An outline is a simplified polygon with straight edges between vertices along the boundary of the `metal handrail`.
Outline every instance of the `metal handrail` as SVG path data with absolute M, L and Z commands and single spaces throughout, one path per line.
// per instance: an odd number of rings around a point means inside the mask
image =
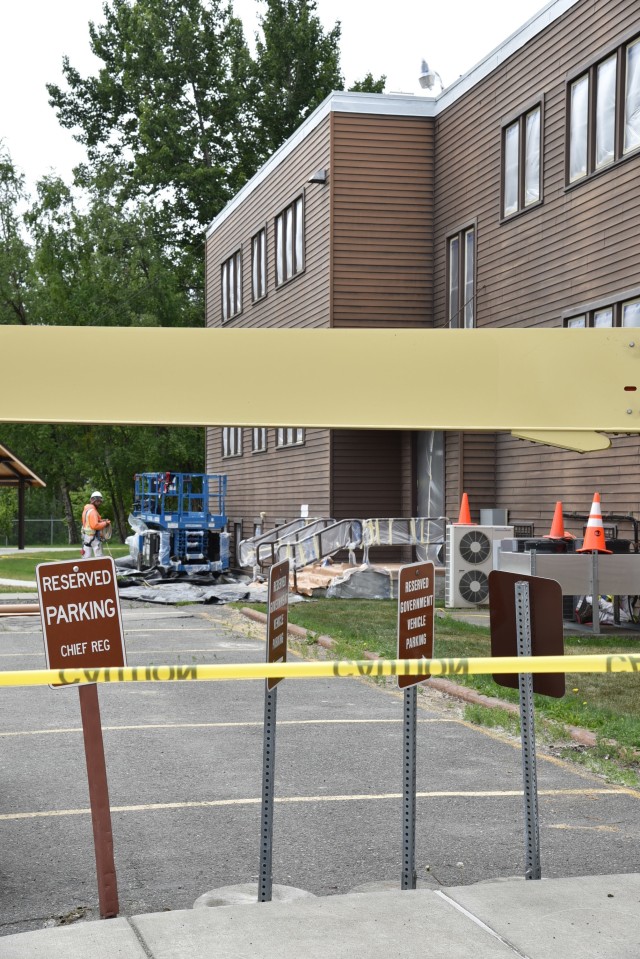
M 258 535 L 241 541 L 238 546 L 237 551 L 238 560 L 241 567 L 271 565 L 261 561 L 260 554 L 263 546 L 270 544 L 278 545 L 282 543 L 295 541 L 302 532 L 307 536 L 309 529 L 315 530 L 317 524 L 334 524 L 334 519 L 300 517 L 287 523 Z
M 357 519 L 345 519 L 336 522 L 310 535 L 298 539 L 294 542 L 280 544 L 277 550 L 278 561 L 289 559 L 294 571 L 312 563 L 321 561 L 345 549 L 349 550 L 350 562 L 355 563 L 354 549 L 362 547 L 362 521 Z

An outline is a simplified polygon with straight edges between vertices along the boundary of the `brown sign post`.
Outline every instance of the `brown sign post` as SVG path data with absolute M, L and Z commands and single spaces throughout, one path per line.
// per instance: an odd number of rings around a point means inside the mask
M 50 669 L 75 668 L 91 669 L 126 666 L 125 653 L 115 567 L 111 557 L 37 565 L 36 572 L 47 663 Z M 78 688 L 80 701 L 94 839 L 100 912 L 102 918 L 116 917 L 119 910 L 108 787 L 97 688 L 96 684 L 80 684 Z

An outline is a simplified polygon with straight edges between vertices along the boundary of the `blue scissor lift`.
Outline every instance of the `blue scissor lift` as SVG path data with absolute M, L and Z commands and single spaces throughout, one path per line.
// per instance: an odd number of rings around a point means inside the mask
M 136 473 L 133 516 L 145 525 L 146 529 L 138 531 L 138 567 L 142 569 L 158 566 L 180 572 L 206 571 L 219 572 L 229 568 L 229 534 L 226 530 L 227 520 L 225 513 L 226 474 L 164 473 Z

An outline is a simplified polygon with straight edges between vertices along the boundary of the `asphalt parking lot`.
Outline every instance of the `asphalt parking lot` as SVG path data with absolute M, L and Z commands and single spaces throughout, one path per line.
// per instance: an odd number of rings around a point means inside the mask
M 126 915 L 190 908 L 199 896 L 221 886 L 258 881 L 264 685 L 262 681 L 103 685 L 99 689 L 108 772 L 121 912 Z M 342 893 L 368 882 L 401 880 L 402 696 L 394 689 L 355 679 L 287 680 L 279 685 L 273 868 L 274 883 L 299 887 L 320 896 Z M 73 688 L 44 688 L 2 688 L 0 710 L 0 933 L 9 934 L 98 916 L 92 834 L 78 698 Z M 459 705 L 425 689 L 419 699 L 417 783 L 418 796 L 416 864 L 419 877 L 434 885 L 463 885 L 489 878 L 521 875 L 524 868 L 521 759 L 518 741 L 464 723 Z M 551 756 L 539 755 L 542 875 L 556 877 L 640 871 L 640 792 L 615 786 Z M 148 607 L 124 602 L 123 617 L 129 664 L 264 661 L 264 629 L 225 607 Z M 0 620 L 0 669 L 38 668 L 45 664 L 39 619 L 8 617 Z

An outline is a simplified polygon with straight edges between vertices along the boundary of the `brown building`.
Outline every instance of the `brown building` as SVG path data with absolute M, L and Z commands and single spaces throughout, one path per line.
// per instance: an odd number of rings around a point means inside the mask
M 209 226 L 206 248 L 206 321 L 208 326 L 261 327 L 640 326 L 640 4 L 626 0 L 553 0 L 499 48 L 437 97 L 337 93 L 328 97 Z M 640 441 L 635 437 L 614 437 L 611 449 L 583 456 L 495 434 L 325 430 L 275 426 L 269 429 L 208 429 L 207 470 L 228 473 L 228 511 L 237 538 L 298 516 L 305 505 L 310 516 L 352 517 L 457 514 L 462 491 L 469 493 L 473 520 L 482 508 L 508 509 L 510 522 L 534 522 L 537 533 L 548 532 L 556 500 L 562 499 L 566 512 L 588 513 L 594 490 L 601 491 L 604 513 L 640 514 L 640 489 L 637 482 Z M 355 368 L 350 382 L 338 383 L 309 356 L 308 386 L 321 404 L 324 392 L 341 390 L 345 404 L 363 403 L 384 377 L 384 369 Z M 264 389 L 287 390 L 287 371 L 265 355 Z M 549 377 L 562 377 L 568 390 L 590 390 L 579 369 L 558 369 L 549 356 Z M 515 368 L 503 392 L 528 388 Z M 227 357 L 238 370 L 237 390 L 244 389 L 242 356 Z M 478 364 L 476 389 L 480 394 L 487 384 Z M 296 423 L 296 396 L 290 396 L 290 423 Z M 428 376 L 428 369 L 408 369 L 407 376 Z M 631 525 L 620 522 L 619 536 L 629 535 Z M 581 520 L 565 523 L 579 534 Z

